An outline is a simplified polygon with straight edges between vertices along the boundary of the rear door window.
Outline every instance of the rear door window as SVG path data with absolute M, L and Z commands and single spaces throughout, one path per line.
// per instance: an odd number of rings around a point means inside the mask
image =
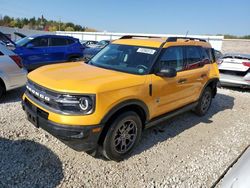
M 71 39 L 67 39 L 67 44 L 73 44 L 75 41 Z
M 195 64 L 201 61 L 202 60 L 201 57 L 200 51 L 199 47 L 193 46 L 188 46 L 190 47 L 186 47 L 187 65 L 188 64 Z
M 50 46 L 63 46 L 67 45 L 67 39 L 61 38 L 51 38 L 51 41 Z
M 196 46 L 188 46 L 184 49 L 186 49 L 186 58 L 187 68 L 188 70 L 193 69 L 200 68 L 201 66 L 200 62 L 202 61 L 202 53 L 200 47 Z
M 175 46 L 177 47 L 172 47 L 166 48 L 161 57 L 160 58 L 160 62 L 159 60 L 158 67 L 159 69 L 163 67 L 168 68 L 173 68 L 177 70 L 175 71 L 179 71 L 183 70 L 184 66 L 184 58 L 183 47 L 179 46 Z

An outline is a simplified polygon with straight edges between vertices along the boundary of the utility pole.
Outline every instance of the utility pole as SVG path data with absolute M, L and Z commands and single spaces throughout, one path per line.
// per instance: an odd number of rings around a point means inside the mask
M 61 18 L 59 16 L 59 32 L 61 29 L 60 27 L 61 23 Z

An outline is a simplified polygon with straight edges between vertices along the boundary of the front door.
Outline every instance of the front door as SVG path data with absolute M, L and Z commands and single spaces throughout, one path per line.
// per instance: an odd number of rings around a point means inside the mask
M 19 47 L 22 48 L 22 53 L 18 55 L 20 55 L 23 58 L 25 66 L 32 69 L 42 65 L 45 65 L 47 61 L 47 56 L 46 58 L 48 43 L 48 38 L 46 37 L 38 37 L 34 39 L 27 43 L 25 47 Z

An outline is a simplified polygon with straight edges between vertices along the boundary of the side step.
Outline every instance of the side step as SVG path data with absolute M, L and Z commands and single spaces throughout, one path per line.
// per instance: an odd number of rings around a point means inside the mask
M 198 102 L 193 102 L 195 103 L 192 103 L 181 108 L 160 116 L 160 117 L 155 118 L 146 123 L 145 127 L 146 129 L 151 127 L 154 126 L 158 125 L 158 124 L 171 118 L 178 115 L 191 110 L 195 108 L 198 104 Z

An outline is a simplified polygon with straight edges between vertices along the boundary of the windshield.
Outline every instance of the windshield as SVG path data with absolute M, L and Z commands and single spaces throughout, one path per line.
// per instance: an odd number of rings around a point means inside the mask
M 154 57 L 156 56 L 157 52 L 156 48 L 151 48 L 134 46 L 122 45 L 115 44 L 111 44 L 107 46 L 96 55 L 92 58 L 89 64 L 108 69 L 135 74 L 139 74 L 141 75 L 148 74 L 152 65 Z
M 30 37 L 26 37 L 21 39 L 17 41 L 16 40 L 16 44 L 19 46 L 23 46 L 25 45 L 30 41 L 34 39 L 35 38 Z

